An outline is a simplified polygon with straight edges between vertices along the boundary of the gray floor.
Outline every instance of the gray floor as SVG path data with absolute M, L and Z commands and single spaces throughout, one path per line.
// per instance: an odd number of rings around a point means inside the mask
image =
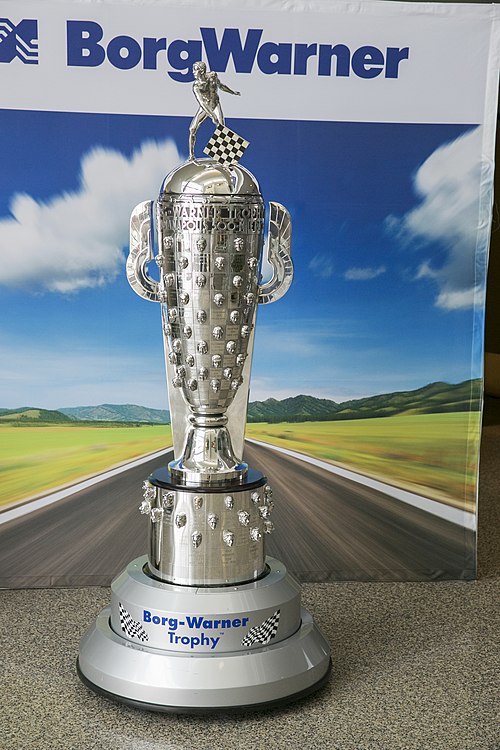
M 89 692 L 76 678 L 75 663 L 80 635 L 110 598 L 107 588 L 2 591 L 0 600 L 2 704 L 1 748 L 16 750 L 93 750 L 206 750 L 231 748 L 369 750 L 500 750 L 500 732 L 494 718 L 498 710 L 498 605 L 500 589 L 499 503 L 500 471 L 500 401 L 489 401 L 483 436 L 480 490 L 479 580 L 475 582 L 413 583 L 344 583 L 303 585 L 304 600 L 332 645 L 333 671 L 329 685 L 315 696 L 279 711 L 215 717 L 179 717 L 141 712 L 108 701 Z

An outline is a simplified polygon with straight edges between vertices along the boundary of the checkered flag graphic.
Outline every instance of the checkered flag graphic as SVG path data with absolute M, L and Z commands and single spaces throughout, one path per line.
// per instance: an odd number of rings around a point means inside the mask
M 265 620 L 261 625 L 252 627 L 241 642 L 242 646 L 250 646 L 256 643 L 263 645 L 268 644 L 275 636 L 278 630 L 280 615 L 280 610 L 277 610 L 274 614 Z
M 150 639 L 148 635 L 140 623 L 134 620 L 125 608 L 119 603 L 120 626 L 123 632 L 130 637 L 135 637 L 144 642 Z
M 204 150 L 205 153 L 224 165 L 230 165 L 239 161 L 249 144 L 250 143 L 224 125 L 217 125 L 216 129 Z

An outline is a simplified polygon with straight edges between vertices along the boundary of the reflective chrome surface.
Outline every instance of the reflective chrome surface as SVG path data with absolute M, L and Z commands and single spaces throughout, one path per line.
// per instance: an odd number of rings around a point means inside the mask
M 232 495 L 210 490 L 203 492 L 186 489 L 171 491 L 152 484 L 145 491 L 145 497 L 150 498 L 150 489 L 155 497 L 144 501 L 139 511 L 149 515 L 150 520 L 148 565 L 151 572 L 162 580 L 181 585 L 196 586 L 237 583 L 257 579 L 265 571 L 264 535 L 272 530 L 266 524 L 273 506 L 269 487 L 263 479 L 260 488 L 247 490 L 233 487 Z M 147 501 L 149 510 L 143 506 Z
M 164 195 L 158 200 L 157 215 L 158 238 L 162 248 L 160 292 L 164 333 L 168 360 L 175 367 L 171 385 L 182 389 L 184 399 L 195 414 L 223 415 L 242 383 L 242 368 L 248 353 L 249 332 L 253 329 L 258 292 L 258 269 L 248 260 L 256 260 L 259 265 L 263 236 L 263 208 L 260 196 L 209 197 Z
M 216 72 L 207 70 L 206 64 L 202 61 L 194 62 L 192 70 L 194 79 L 192 88 L 195 98 L 198 103 L 199 107 L 192 120 L 189 130 L 189 146 L 190 160 L 194 159 L 194 151 L 197 131 L 202 123 L 209 118 L 217 125 L 224 125 L 224 119 L 218 93 L 219 90 L 238 96 L 240 92 L 235 91 L 220 81 Z
M 187 162 L 170 173 L 163 183 L 156 209 L 158 252 L 155 259 L 160 272 L 160 281 L 156 282 L 148 275 L 147 265 L 154 257 L 151 233 L 151 202 L 141 203 L 133 212 L 131 222 L 131 250 L 127 265 L 128 279 L 135 291 L 146 299 L 161 302 L 169 393 L 176 458 L 171 467 L 178 480 L 188 485 L 219 483 L 222 476 L 228 481 L 243 477 L 247 467 L 241 460 L 257 304 L 268 303 L 280 298 L 292 284 L 293 268 L 290 256 L 291 224 L 288 212 L 281 204 L 271 203 L 267 257 L 274 270 L 272 280 L 259 286 L 264 223 L 263 205 L 257 182 L 250 172 L 239 165 L 224 166 L 210 158 Z M 238 406 L 230 410 L 234 400 Z
M 188 431 L 182 457 L 171 462 L 169 466 L 171 473 L 178 480 L 187 484 L 196 485 L 202 482 L 209 486 L 220 481 L 222 475 L 223 480 L 239 479 L 243 477 L 247 470 L 247 464 L 238 459 L 233 450 L 229 433 L 225 425 L 227 417 L 193 416 L 189 418 L 193 425 Z
M 264 241 L 264 206 L 257 179 L 237 162 L 226 166 L 214 159 L 194 159 L 193 148 L 198 126 L 209 108 L 217 123 L 223 122 L 217 90 L 229 90 L 200 63 L 196 67 L 194 92 L 204 114 L 197 113 L 190 128 L 191 159 L 165 176 L 156 205 L 156 232 L 152 231 L 153 202 L 139 203 L 132 215 L 127 275 L 132 288 L 143 298 L 161 303 L 161 311 L 175 458 L 170 465 L 171 481 L 187 491 L 162 493 L 161 500 L 146 486 L 141 512 L 150 516 L 151 566 L 160 576 L 193 584 L 249 580 L 262 572 L 264 535 L 274 528 L 268 517 L 272 506 L 270 495 L 247 492 L 244 487 L 248 467 L 242 459 L 257 306 L 277 300 L 288 290 L 294 273 L 291 258 L 291 219 L 286 209 L 278 203 L 270 203 L 267 259 L 273 270 L 272 280 L 260 285 L 260 271 Z M 189 487 L 206 489 L 207 497 L 195 504 Z M 148 273 L 148 266 L 154 259 L 159 271 L 159 282 Z M 225 486 L 228 490 L 220 495 L 217 489 Z
M 293 265 L 291 257 L 291 218 L 286 208 L 280 204 L 271 201 L 268 234 L 267 261 L 273 268 L 273 275 L 270 281 L 259 287 L 259 303 L 264 304 L 270 303 L 278 300 L 287 292 L 291 285 L 293 278 Z
M 258 271 L 263 240 L 263 207 L 260 195 L 204 196 L 163 192 L 158 202 L 157 213 L 158 236 L 162 248 L 160 294 L 167 361 L 173 370 L 171 385 L 181 390 L 184 401 L 192 412 L 191 425 L 185 437 L 184 453 L 170 467 L 179 480 L 188 483 L 219 481 L 221 473 L 229 480 L 242 475 L 246 468 L 232 446 L 230 434 L 225 427 L 227 420 L 225 414 L 240 386 L 248 393 L 249 382 L 244 383 L 243 370 L 246 359 L 251 356 L 249 333 L 253 330 L 258 296 Z M 197 164 L 190 164 L 191 182 L 182 186 L 185 191 L 197 184 L 193 167 Z M 206 186 L 207 168 L 206 162 L 198 173 L 201 184 Z M 210 172 L 218 175 L 229 170 L 213 163 Z M 208 416 L 213 418 L 212 425 L 205 420 Z M 176 182 L 173 176 L 168 184 Z
M 188 162 L 175 169 L 166 176 L 160 191 L 160 199 L 163 195 L 172 194 L 180 195 L 184 194 L 193 195 L 221 195 L 225 196 L 234 195 L 251 195 L 260 197 L 260 189 L 256 178 L 247 170 L 239 164 L 234 164 L 230 166 L 225 166 L 209 158 L 203 158 Z
M 127 278 L 134 291 L 143 298 L 154 301 L 160 301 L 158 283 L 148 275 L 146 265 L 153 257 L 153 247 L 151 235 L 153 201 L 146 201 L 137 205 L 132 213 L 130 221 L 130 249 L 126 267 Z

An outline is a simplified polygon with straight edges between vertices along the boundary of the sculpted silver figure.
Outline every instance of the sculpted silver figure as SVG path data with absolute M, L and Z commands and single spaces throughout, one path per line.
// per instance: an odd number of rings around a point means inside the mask
M 189 130 L 189 158 L 193 161 L 197 132 L 200 126 L 205 120 L 209 118 L 217 125 L 224 125 L 224 119 L 219 99 L 218 92 L 219 89 L 227 93 L 239 96 L 240 92 L 234 91 L 220 81 L 215 72 L 207 72 L 206 65 L 203 61 L 193 64 L 193 74 L 195 79 L 193 85 L 193 91 L 199 106 L 199 108 L 192 120 Z
M 79 662 L 80 676 L 89 686 L 126 702 L 157 710 L 188 711 L 262 705 L 310 693 L 326 680 L 330 662 L 328 645 L 300 601 L 300 586 L 287 572 L 283 564 L 265 555 L 265 537 L 272 532 L 273 492 L 267 478 L 242 460 L 257 306 L 278 300 L 289 289 L 293 276 L 290 215 L 280 203 L 270 203 L 267 225 L 267 263 L 273 270 L 272 279 L 262 284 L 260 272 L 264 242 L 264 203 L 255 177 L 235 160 L 233 144 L 244 140 L 225 127 L 216 89 L 235 93 L 197 62 L 193 89 L 200 107 L 190 128 L 190 159 L 166 176 L 156 202 L 144 201 L 132 211 L 127 277 L 137 295 L 160 304 L 175 456 L 168 466 L 154 471 L 144 483 L 140 513 L 149 518 L 149 556 L 134 561 L 112 584 L 112 601 L 82 642 Z M 209 116 L 216 124 L 214 158 L 194 159 L 196 128 Z M 149 275 L 148 265 L 154 259 L 161 275 L 158 282 Z

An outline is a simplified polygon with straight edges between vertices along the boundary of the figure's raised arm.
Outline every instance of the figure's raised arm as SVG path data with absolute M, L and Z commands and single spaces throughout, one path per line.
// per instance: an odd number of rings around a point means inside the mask
M 230 88 L 219 80 L 218 81 L 218 88 L 223 91 L 230 94 L 237 95 L 241 95 L 239 91 L 235 91 Z

